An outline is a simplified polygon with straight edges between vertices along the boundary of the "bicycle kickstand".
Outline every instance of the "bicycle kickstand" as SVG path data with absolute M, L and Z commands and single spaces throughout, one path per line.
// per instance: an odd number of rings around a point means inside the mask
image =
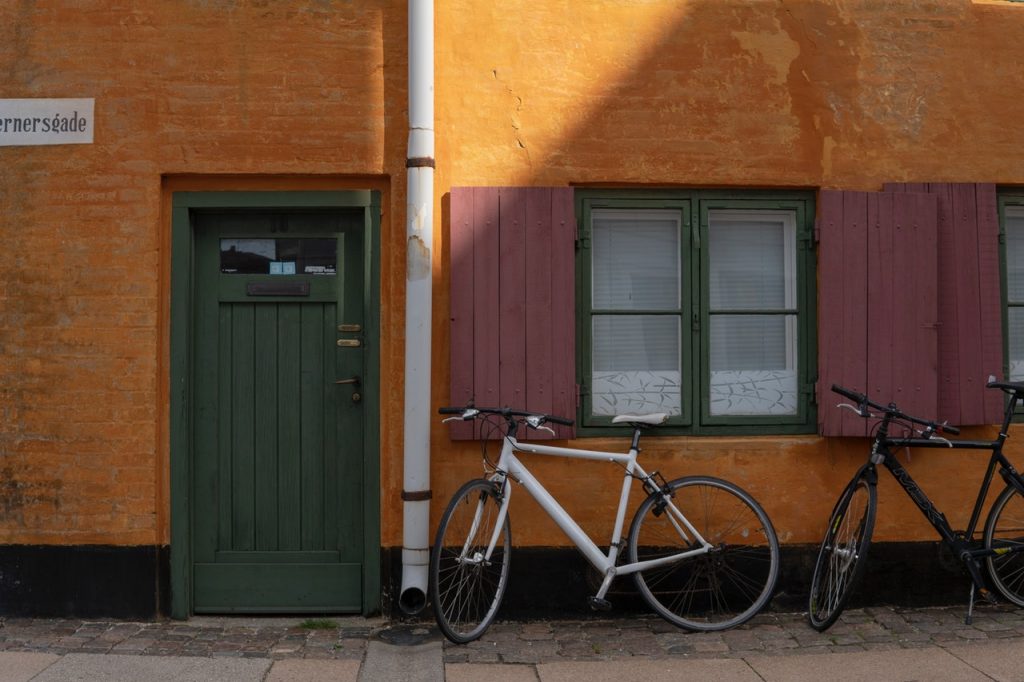
M 975 585 L 973 579 L 970 584 L 969 600 L 967 613 L 965 619 L 965 625 L 971 625 L 973 620 L 973 612 L 975 592 Z
M 968 607 L 967 613 L 965 619 L 965 625 L 971 625 L 973 620 L 973 611 L 976 593 L 987 603 L 995 605 L 996 601 L 990 590 L 984 587 L 976 566 L 968 563 L 968 567 L 971 578 Z

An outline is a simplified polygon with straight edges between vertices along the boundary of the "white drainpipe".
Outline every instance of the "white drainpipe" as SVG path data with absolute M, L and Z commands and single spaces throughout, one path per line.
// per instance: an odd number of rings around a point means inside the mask
M 426 603 L 429 552 L 431 359 L 434 132 L 434 19 L 433 0 L 408 0 L 409 66 L 409 134 L 407 152 L 407 271 L 405 317 L 405 383 L 402 582 L 398 605 L 407 614 L 421 612 Z

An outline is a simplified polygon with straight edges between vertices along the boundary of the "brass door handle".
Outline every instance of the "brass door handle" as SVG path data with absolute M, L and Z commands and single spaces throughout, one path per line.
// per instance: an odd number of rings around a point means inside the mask
M 346 379 L 336 380 L 334 384 L 351 384 L 357 386 L 359 386 L 361 383 L 360 377 L 357 375 Z

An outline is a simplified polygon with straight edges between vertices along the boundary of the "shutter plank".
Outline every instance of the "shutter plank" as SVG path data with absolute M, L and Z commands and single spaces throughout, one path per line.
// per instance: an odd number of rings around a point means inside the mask
M 894 243 L 896 220 L 893 211 L 894 195 L 878 192 L 867 196 L 868 244 L 867 302 L 868 312 L 867 380 L 864 391 L 871 399 L 885 404 L 892 400 L 898 400 L 897 387 L 903 385 L 894 372 L 907 364 L 894 361 L 894 343 L 896 338 L 894 289 L 898 290 L 898 286 L 894 280 Z
M 474 321 L 474 291 L 473 220 L 474 190 L 470 188 L 452 188 L 450 195 L 450 230 L 449 234 L 450 252 L 449 274 L 450 332 L 450 405 L 463 406 L 474 398 L 474 345 L 473 341 Z M 451 439 L 470 439 L 474 438 L 472 423 L 454 422 L 449 425 Z
M 937 199 L 930 194 L 907 193 L 895 196 L 893 216 L 895 229 L 893 233 L 895 259 L 894 274 L 895 305 L 893 310 L 894 336 L 893 352 L 894 400 L 904 411 L 923 418 L 934 419 L 938 416 L 937 377 L 938 339 L 937 323 Z
M 868 321 L 867 290 L 867 192 L 845 192 L 843 198 L 843 212 L 841 233 L 844 283 L 842 301 L 842 326 L 843 354 L 841 360 L 841 383 L 847 387 L 862 392 L 866 391 L 867 377 L 867 325 Z M 842 435 L 867 435 L 867 424 L 865 420 L 843 409 L 841 429 Z
M 474 302 L 473 341 L 474 373 L 473 379 L 476 404 L 487 407 L 500 406 L 499 385 L 500 380 L 499 305 L 500 286 L 499 275 L 500 260 L 499 213 L 499 190 L 495 188 L 475 188 L 473 196 L 473 252 L 474 266 L 473 289 Z M 479 438 L 479 421 L 475 426 Z
M 980 294 L 982 359 L 982 381 L 986 383 L 990 375 L 1002 379 L 1004 353 L 1002 327 L 1002 300 L 1000 276 L 998 205 L 995 184 L 975 184 L 977 214 Z M 984 423 L 1001 423 L 1004 411 L 1003 394 L 999 391 L 984 388 Z
M 553 274 L 552 270 L 553 234 L 552 223 L 552 191 L 547 188 L 536 188 L 528 193 L 526 203 L 526 303 L 526 353 L 528 365 L 526 376 L 526 399 L 529 409 L 549 414 L 553 411 L 552 388 L 553 383 L 552 328 L 553 324 L 552 303 Z M 526 433 L 531 440 L 551 438 L 545 431 Z
M 498 399 L 500 406 L 521 410 L 534 410 L 532 406 L 527 405 L 526 394 L 527 355 L 526 350 L 526 252 L 526 202 L 528 194 L 532 190 L 510 187 L 501 189 L 499 196 L 499 252 L 500 256 L 499 275 L 499 386 Z
M 576 406 L 575 285 L 575 247 L 576 225 L 573 188 L 564 187 L 552 189 L 551 203 L 553 322 L 551 338 L 552 372 L 554 387 L 552 413 L 563 418 L 576 419 Z M 559 437 L 567 439 L 575 437 L 575 427 L 553 426 Z
M 949 187 L 952 201 L 951 212 L 954 235 L 953 243 L 958 265 L 953 270 L 958 294 L 957 301 L 958 336 L 960 340 L 959 354 L 960 400 L 961 423 L 978 424 L 984 421 L 984 403 L 985 379 L 982 360 L 982 346 L 979 332 L 982 324 L 980 304 L 980 285 L 977 268 L 978 258 L 978 246 L 977 209 L 972 185 L 955 184 Z

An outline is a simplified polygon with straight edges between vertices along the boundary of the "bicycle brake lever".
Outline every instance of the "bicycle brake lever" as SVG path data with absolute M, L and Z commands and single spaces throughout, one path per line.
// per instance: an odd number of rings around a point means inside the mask
M 442 420 L 442 424 L 447 423 L 454 421 L 461 421 L 464 419 L 460 416 L 452 416 L 454 417 L 449 417 Z
M 940 436 L 934 435 L 929 438 L 931 440 L 936 440 L 946 444 L 947 446 L 951 448 L 953 447 L 953 443 L 949 440 Z
M 836 407 L 849 409 L 861 417 L 868 418 L 875 417 L 872 413 L 866 411 L 862 412 L 861 410 L 854 406 L 850 404 L 846 403 L 838 403 Z
M 554 436 L 557 436 L 556 432 L 551 428 L 547 426 L 539 426 L 535 428 L 537 429 L 535 430 L 542 430 L 546 431 L 550 433 Z

